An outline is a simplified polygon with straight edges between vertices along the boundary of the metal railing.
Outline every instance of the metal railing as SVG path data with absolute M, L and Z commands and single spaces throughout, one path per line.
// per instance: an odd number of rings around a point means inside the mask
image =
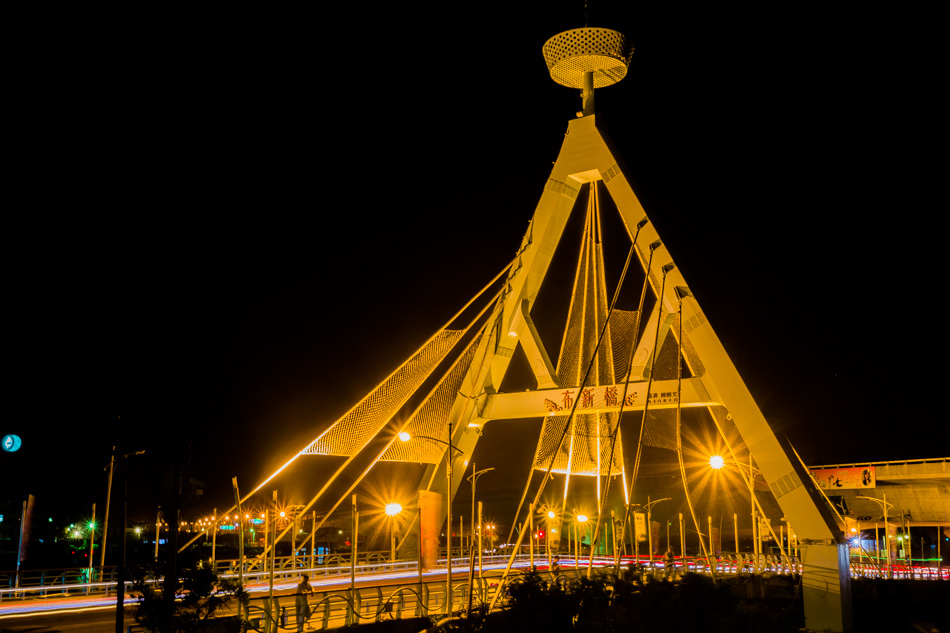
M 88 596 L 104 597 L 115 594 L 117 582 L 114 578 L 101 581 L 86 582 L 86 568 L 67 570 L 48 570 L 21 574 L 21 586 L 15 588 L 12 574 L 7 580 L 8 586 L 0 589 L 0 602 L 11 598 Z M 307 573 L 313 582 L 325 579 L 347 577 L 351 572 L 350 556 L 346 555 L 325 556 L 325 563 L 309 567 L 310 556 L 283 557 L 275 560 L 273 576 L 276 582 L 285 582 L 290 579 L 296 579 L 303 573 Z M 374 552 L 359 555 L 355 569 L 357 576 L 362 577 L 391 572 L 415 572 L 419 569 L 417 560 L 404 560 L 388 561 L 388 555 Z M 245 586 L 270 582 L 271 569 L 259 559 L 246 559 L 243 574 Z M 220 578 L 237 579 L 241 574 L 240 563 L 236 560 L 215 561 L 215 568 Z M 469 561 L 467 557 L 453 557 L 452 565 L 457 569 L 468 566 Z M 493 564 L 503 560 L 507 562 L 507 557 L 485 557 L 486 564 Z M 126 589 L 131 583 L 127 579 Z
M 0 602 L 14 598 L 87 596 L 105 597 L 116 593 L 115 567 L 103 570 L 101 581 L 96 579 L 98 570 L 94 569 L 93 582 L 86 582 L 87 568 L 22 571 L 20 588 L 14 588 L 14 573 L 0 573 Z M 309 567 L 310 555 L 276 558 L 274 581 L 284 583 L 307 572 L 313 582 L 329 579 L 346 577 L 352 572 L 348 554 L 323 555 L 323 563 Z M 717 574 L 747 574 L 756 573 L 785 574 L 802 572 L 800 562 L 793 556 L 786 561 L 775 555 L 760 555 L 758 565 L 754 565 L 752 554 L 725 553 L 712 560 Z M 357 557 L 356 576 L 363 577 L 392 572 L 417 572 L 419 563 L 414 560 L 388 561 L 388 552 L 367 552 Z M 928 559 L 903 560 L 892 562 L 893 578 L 924 580 L 950 579 L 949 570 Z M 269 583 L 271 574 L 266 560 L 246 559 L 243 571 L 245 587 Z M 652 560 L 642 555 L 637 559 L 630 556 L 624 557 L 622 565 L 635 564 L 646 575 L 669 575 L 662 558 L 655 556 Z M 851 577 L 880 577 L 884 567 L 883 562 L 854 557 L 851 564 Z M 709 565 L 704 557 L 676 558 L 674 565 L 677 576 L 687 572 L 709 573 Z M 241 574 L 240 563 L 236 560 L 219 560 L 214 563 L 220 577 L 235 579 Z M 482 557 L 486 566 L 507 564 L 508 554 Z M 453 557 L 453 567 L 457 570 L 468 569 L 469 556 Z M 565 556 L 560 562 L 563 569 L 574 569 L 572 560 Z M 536 562 L 543 570 L 547 563 L 545 558 L 536 557 Z M 520 553 L 518 559 L 523 565 L 528 556 Z M 609 559 L 598 560 L 598 565 L 607 565 Z M 580 568 L 586 568 L 586 558 L 580 561 Z
M 467 580 L 459 579 L 452 587 L 452 604 L 446 610 L 445 597 L 445 583 L 441 581 L 429 581 L 390 588 L 376 587 L 355 590 L 345 589 L 317 592 L 298 602 L 299 596 L 293 595 L 255 598 L 250 601 L 246 618 L 249 630 L 271 633 L 297 629 L 298 621 L 310 630 L 326 630 L 349 625 L 412 617 L 423 617 L 441 614 L 447 616 L 467 608 L 469 585 Z M 499 585 L 496 578 L 474 578 L 472 597 L 474 606 L 488 605 Z

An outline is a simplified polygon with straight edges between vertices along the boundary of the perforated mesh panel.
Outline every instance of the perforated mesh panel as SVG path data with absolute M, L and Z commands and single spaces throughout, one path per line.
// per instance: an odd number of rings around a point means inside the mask
M 371 438 L 375 436 L 442 360 L 464 332 L 452 330 L 443 330 L 353 408 L 310 444 L 302 453 L 309 454 L 349 456 L 361 450 Z
M 631 350 L 635 337 L 634 327 L 636 323 L 638 311 L 628 311 L 615 309 L 610 318 L 610 329 L 614 368 L 614 374 L 618 382 L 623 380 L 627 373 Z
M 580 385 L 591 361 L 597 342 L 606 319 L 607 303 L 603 256 L 601 244 L 599 219 L 593 203 L 589 203 L 581 249 L 574 284 L 567 325 L 563 338 L 557 366 L 557 373 L 562 385 L 566 387 L 576 387 Z M 588 380 L 588 385 L 613 384 L 614 369 L 609 330 Z
M 627 50 L 625 37 L 619 32 L 602 28 L 582 28 L 564 32 L 554 36 L 545 43 L 542 49 L 546 64 L 553 80 L 559 84 L 573 88 L 582 88 L 584 72 L 593 72 L 593 88 L 599 88 L 611 85 L 621 80 L 625 76 L 633 50 Z
M 546 417 L 542 432 L 542 438 L 535 457 L 534 468 L 546 471 L 551 461 L 555 449 L 557 452 L 552 471 L 561 474 L 569 472 L 573 475 L 595 476 L 599 473 L 603 475 L 608 474 L 607 464 L 610 457 L 610 434 L 616 425 L 618 413 L 603 413 L 599 414 L 575 414 L 571 430 L 558 450 L 558 441 L 568 416 Z M 609 475 L 621 474 L 622 452 L 621 437 L 618 433 L 614 456 L 613 467 L 609 469 Z
M 563 387 L 578 387 L 582 382 L 595 350 L 598 339 L 605 323 L 608 306 L 599 220 L 595 189 L 591 187 L 591 196 L 588 206 L 584 232 L 566 328 L 557 365 L 557 374 Z M 546 470 L 556 452 L 554 471 L 579 475 L 616 474 L 621 473 L 622 455 L 622 444 L 618 433 L 612 466 L 608 464 L 610 453 L 610 435 L 617 421 L 617 413 L 576 414 L 571 429 L 559 448 L 559 441 L 567 419 L 564 415 L 546 418 L 534 460 L 535 468 Z M 587 380 L 585 387 L 614 384 L 616 375 L 612 345 L 612 334 L 615 312 Z M 628 312 L 620 321 L 620 328 L 624 329 L 624 322 L 632 323 Z M 621 337 L 629 341 L 629 333 Z
M 423 403 L 412 415 L 405 429 L 414 439 L 406 442 L 396 441 L 387 450 L 380 459 L 386 461 L 429 463 L 433 464 L 441 462 L 444 458 L 445 445 L 425 440 L 424 437 L 432 437 L 448 441 L 447 427 L 446 423 L 464 378 L 471 365 L 480 337 L 476 337 L 469 346 L 442 378 L 436 387 Z
M 650 409 L 647 416 L 643 433 L 643 442 L 647 445 L 676 451 L 676 411 L 672 409 Z M 653 381 L 676 380 L 678 371 L 679 346 L 673 333 L 678 325 L 678 314 L 674 319 L 674 323 L 663 342 L 654 364 Z M 662 401 L 667 394 L 659 393 L 658 397 Z

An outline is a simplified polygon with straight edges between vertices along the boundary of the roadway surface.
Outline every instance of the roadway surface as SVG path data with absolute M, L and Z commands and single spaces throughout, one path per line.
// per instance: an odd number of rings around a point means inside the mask
M 0 630 L 16 627 L 46 627 L 66 633 L 110 633 L 115 631 L 116 597 L 77 596 L 73 597 L 41 597 L 15 600 L 9 599 L 0 604 Z M 392 588 L 417 586 L 419 579 L 418 570 L 358 575 L 355 584 L 360 589 Z M 350 588 L 350 577 L 346 575 L 310 580 L 316 594 L 344 590 Z M 278 597 L 294 596 L 300 578 L 299 574 L 291 579 L 275 580 L 274 595 Z M 267 582 L 248 583 L 252 606 L 261 605 L 262 599 L 268 595 L 269 587 Z M 439 581 L 444 588 L 445 568 L 431 570 L 423 574 L 423 581 L 433 588 Z M 135 601 L 127 594 L 126 599 L 123 632 L 128 626 L 137 627 L 133 616 Z M 468 568 L 461 569 L 453 567 L 453 583 L 457 584 L 468 578 Z M 504 568 L 504 564 L 484 565 L 486 575 L 490 572 L 500 573 Z M 370 593 L 361 592 L 367 605 L 371 604 L 378 594 L 374 591 Z M 406 605 L 405 612 L 411 615 L 416 607 L 414 599 Z M 233 608 L 221 611 L 222 616 L 235 614 Z M 285 604 L 292 604 L 292 600 L 284 600 Z

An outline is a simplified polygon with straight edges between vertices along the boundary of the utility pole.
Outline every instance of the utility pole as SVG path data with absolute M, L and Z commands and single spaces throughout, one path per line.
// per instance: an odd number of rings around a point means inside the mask
M 100 577 L 103 577 L 106 552 L 111 495 L 112 486 L 116 451 L 116 446 L 113 446 L 109 464 L 106 468 L 108 472 L 107 479 L 107 494 L 104 521 L 102 549 L 100 561 Z

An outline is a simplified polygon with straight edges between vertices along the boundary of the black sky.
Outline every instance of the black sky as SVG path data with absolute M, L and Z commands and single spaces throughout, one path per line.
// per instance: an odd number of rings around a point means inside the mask
M 579 98 L 547 77 L 540 46 L 553 34 L 585 25 L 583 2 L 531 2 L 514 9 L 496 4 L 377 9 L 347 4 L 304 14 L 37 16 L 26 20 L 10 67 L 5 239 L 7 411 L 0 431 L 20 434 L 24 448 L 2 458 L 2 499 L 18 502 L 27 493 L 83 507 L 105 496 L 104 467 L 114 443 L 148 451 L 133 467 L 134 497 L 148 508 L 156 474 L 174 451 L 190 445 L 193 470 L 217 505 L 229 500 L 231 476 L 254 485 L 352 406 L 506 263 L 518 247 Z M 614 6 L 602 1 L 590 6 L 590 25 L 620 29 L 637 48 L 627 79 L 597 93 L 598 108 L 636 191 L 774 430 L 788 435 L 811 464 L 944 457 L 940 388 L 932 388 L 947 349 L 940 326 L 946 203 L 935 190 L 946 139 L 940 68 L 921 29 L 927 15 L 706 8 Z

